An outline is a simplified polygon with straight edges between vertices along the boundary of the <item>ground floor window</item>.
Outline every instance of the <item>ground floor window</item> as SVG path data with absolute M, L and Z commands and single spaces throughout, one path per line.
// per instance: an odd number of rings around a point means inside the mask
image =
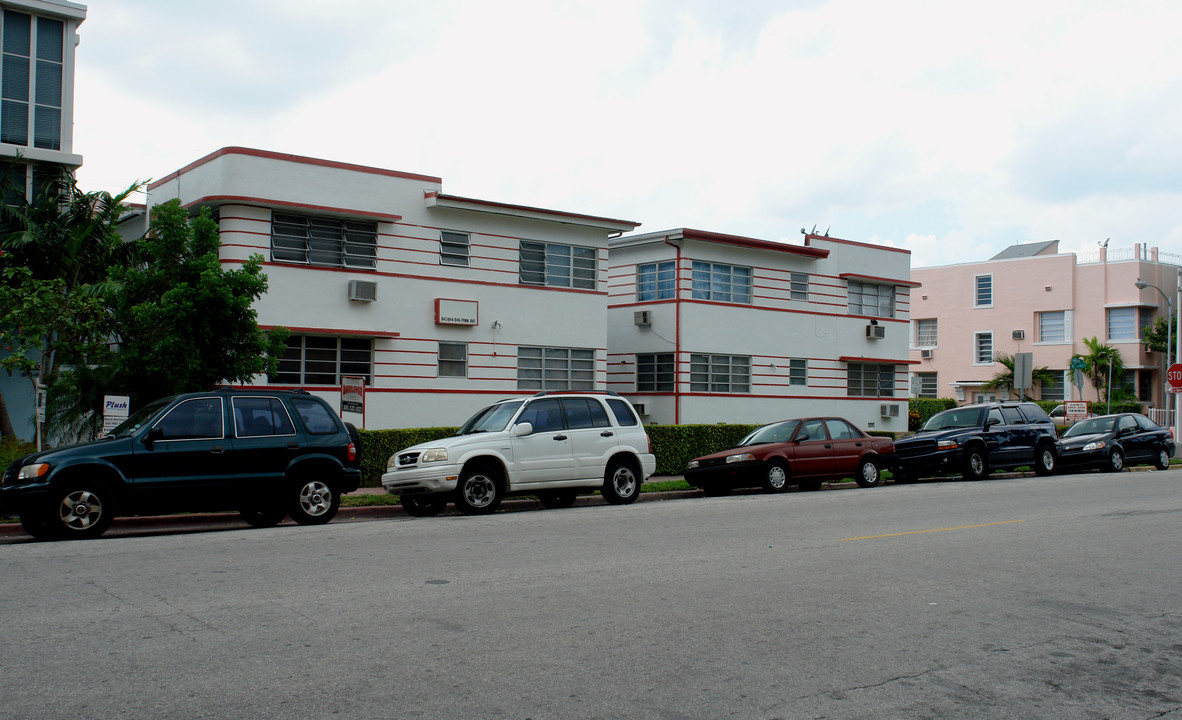
M 807 360 L 802 358 L 791 358 L 789 361 L 789 385 L 799 385 L 803 386 L 807 385 Z
M 692 392 L 750 393 L 750 356 L 715 355 L 711 354 L 690 354 L 691 366 L 690 388 Z
M 364 377 L 367 385 L 372 384 L 373 350 L 373 340 L 369 338 L 349 338 L 298 335 L 289 337 L 285 351 L 279 360 L 277 373 L 269 376 L 269 383 L 301 385 L 339 385 L 341 376 Z
M 859 363 L 849 363 L 847 371 L 849 396 L 874 397 L 893 397 L 895 393 L 895 366 L 891 364 Z
M 440 342 L 438 352 L 438 377 L 467 377 L 467 343 Z
M 637 354 L 637 392 L 654 392 L 673 391 L 675 383 L 675 367 L 674 356 L 671 352 L 660 354 Z
M 934 398 L 938 397 L 938 390 L 937 373 L 916 373 L 915 393 L 916 397 L 930 398 Z
M 590 349 L 568 348 L 536 347 L 520 346 L 518 350 L 518 378 L 517 387 L 521 390 L 593 390 L 595 383 L 595 351 Z
M 1056 370 L 1052 370 L 1054 377 L 1053 381 L 1041 383 L 1041 399 L 1047 401 L 1064 401 L 1067 399 L 1065 395 L 1066 385 L 1064 371 Z

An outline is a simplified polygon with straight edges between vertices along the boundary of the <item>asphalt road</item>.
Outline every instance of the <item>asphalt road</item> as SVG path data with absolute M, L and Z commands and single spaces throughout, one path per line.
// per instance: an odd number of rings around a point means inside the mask
M 468 517 L 396 518 L 322 526 L 125 536 L 66 543 L 11 542 L 0 546 L 0 708 L 8 718 L 663 718 L 1182 718 L 1182 470 L 930 483 L 777 495 L 752 494 Z

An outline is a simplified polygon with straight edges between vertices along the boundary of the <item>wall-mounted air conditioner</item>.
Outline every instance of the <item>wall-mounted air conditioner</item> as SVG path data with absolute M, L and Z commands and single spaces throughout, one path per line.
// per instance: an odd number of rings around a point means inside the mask
M 634 311 L 634 323 L 636 326 L 647 327 L 652 325 L 652 320 L 651 311 L 645 310 L 640 311 Z
M 899 406 L 895 404 L 882 404 L 880 407 L 880 416 L 884 418 L 899 417 Z
M 633 407 L 638 415 L 643 416 L 647 416 L 648 414 L 646 403 L 633 403 Z
M 1016 340 L 1020 340 L 1024 339 L 1024 330 L 1012 330 L 1012 339 Z
M 348 298 L 350 301 L 367 302 L 372 302 L 376 301 L 377 283 L 372 281 L 354 280 L 350 280 L 348 286 Z
M 933 356 L 933 349 L 921 349 L 921 358 L 925 360 L 930 360 Z
M 866 325 L 866 337 L 872 339 L 885 339 L 885 326 L 874 324 Z

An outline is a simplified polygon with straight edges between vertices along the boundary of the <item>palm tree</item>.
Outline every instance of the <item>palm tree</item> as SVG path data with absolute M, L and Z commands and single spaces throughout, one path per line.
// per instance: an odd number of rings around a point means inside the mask
M 1124 372 L 1123 359 L 1118 348 L 1103 343 L 1096 337 L 1083 339 L 1087 353 L 1074 355 L 1073 358 L 1081 358 L 1085 364 L 1083 371 L 1089 378 L 1102 400 L 1107 398 L 1110 393 L 1107 389 L 1110 378 L 1119 380 Z
M 1015 358 L 1013 354 L 997 353 L 994 358 L 995 362 L 1002 364 L 1005 369 L 995 374 L 993 378 L 981 387 L 985 390 L 1004 390 L 1008 396 L 1012 396 L 1016 390 L 1015 373 Z M 1057 378 L 1056 374 L 1045 366 L 1032 369 L 1032 384 L 1043 386 L 1054 383 Z

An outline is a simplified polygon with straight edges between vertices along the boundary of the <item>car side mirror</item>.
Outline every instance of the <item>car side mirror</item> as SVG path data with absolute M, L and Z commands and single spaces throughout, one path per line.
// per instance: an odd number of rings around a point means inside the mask
M 151 427 L 144 438 L 145 444 L 150 444 L 158 440 L 162 440 L 164 436 L 163 429 L 158 426 Z
M 810 436 L 806 433 L 803 433 L 793 438 L 793 442 L 797 442 L 797 443 L 810 440 Z
M 985 423 L 984 430 L 988 430 L 993 426 L 1001 424 L 1000 420 L 996 418 L 988 418 Z
M 517 437 L 526 436 L 532 434 L 534 430 L 532 424 L 528 422 L 522 422 L 515 425 L 511 433 L 512 437 Z

